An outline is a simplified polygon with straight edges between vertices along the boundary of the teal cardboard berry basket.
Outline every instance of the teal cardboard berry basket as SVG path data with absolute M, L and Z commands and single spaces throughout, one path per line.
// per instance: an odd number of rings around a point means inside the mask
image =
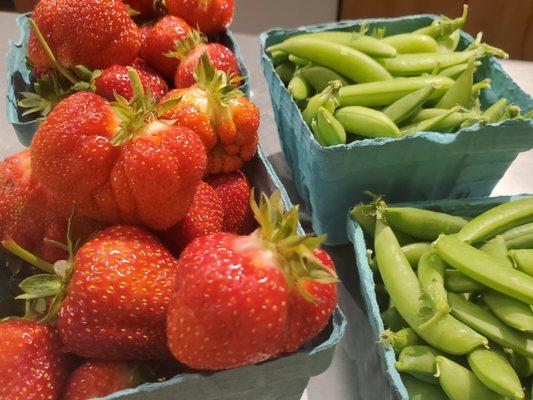
M 27 44 L 30 33 L 30 26 L 28 20 L 31 16 L 31 13 L 20 15 L 17 19 L 17 25 L 19 26 L 20 34 L 19 40 L 11 44 L 10 49 L 6 56 L 8 74 L 7 79 L 8 84 L 6 109 L 8 121 L 12 125 L 19 140 L 24 146 L 29 146 L 38 125 L 38 119 L 33 115 L 21 116 L 25 109 L 20 108 L 17 103 L 21 98 L 20 92 L 33 92 L 33 77 L 30 70 L 26 66 Z M 249 76 L 239 47 L 231 31 L 227 31 L 217 36 L 217 41 L 228 47 L 236 54 L 241 74 L 245 78 L 240 89 L 248 96 L 249 94 Z
M 377 350 L 384 371 L 397 397 L 403 400 L 409 400 L 409 396 L 398 372 L 395 367 L 395 354 L 393 349 L 380 341 L 380 336 L 384 329 L 384 324 L 380 314 L 380 309 L 378 303 L 378 296 L 375 290 L 374 274 L 368 263 L 367 250 L 373 248 L 372 240 L 363 231 L 360 225 L 348 215 L 347 229 L 348 237 L 354 248 L 361 292 L 366 308 L 366 312 L 375 337 Z M 427 201 L 395 204 L 394 206 L 414 207 L 444 212 L 467 217 L 475 216 L 491 208 L 504 203 L 526 197 L 529 195 L 491 197 L 448 200 Z
M 368 23 L 371 30 L 375 27 L 386 27 L 388 34 L 407 32 L 429 24 L 437 16 L 431 15 L 419 15 L 390 19 L 355 20 L 322 25 L 307 26 L 292 30 L 275 29 L 262 33 L 261 38 L 263 70 L 268 83 L 282 148 L 286 159 L 292 171 L 297 190 L 311 210 L 314 230 L 319 234 L 328 233 L 328 244 L 347 243 L 345 224 L 346 213 L 356 200 L 365 200 L 364 191 L 387 195 L 390 202 L 450 198 L 480 197 L 489 195 L 518 154 L 533 147 L 533 122 L 512 120 L 488 125 L 477 124 L 453 134 L 430 132 L 420 133 L 397 139 L 386 138 L 368 139 L 326 148 L 320 146 L 303 120 L 296 104 L 275 72 L 270 55 L 264 49 L 297 34 L 330 30 L 357 30 L 362 22 Z M 504 96 L 526 111 L 533 109 L 533 99 L 521 90 L 513 80 L 504 72 L 500 64 L 492 57 L 485 58 L 476 73 L 476 79 L 492 78 L 492 88 L 482 92 L 481 99 L 483 108 Z M 460 48 L 464 48 L 474 40 L 470 35 L 462 33 Z

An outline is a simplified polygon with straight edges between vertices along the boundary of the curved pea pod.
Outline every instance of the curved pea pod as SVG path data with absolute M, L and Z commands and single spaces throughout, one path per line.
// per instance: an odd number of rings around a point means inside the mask
M 370 107 L 387 106 L 407 95 L 426 86 L 431 85 L 436 88 L 428 99 L 439 99 L 454 82 L 452 79 L 442 76 L 429 76 L 412 77 L 408 78 L 398 78 L 391 81 L 377 82 L 349 85 L 342 88 L 339 93 L 341 106 L 366 106 Z
M 438 74 L 440 76 L 444 76 L 448 77 L 452 79 L 456 79 L 465 71 L 468 66 L 468 63 L 464 63 L 462 64 L 458 64 L 441 70 Z M 480 66 L 482 62 L 478 61 L 475 61 L 475 66 L 476 68 Z
M 470 278 L 461 272 L 453 269 L 449 269 L 445 271 L 445 288 L 449 291 L 453 293 L 458 293 L 460 294 L 465 293 L 476 292 L 484 289 L 485 287 L 476 281 Z
M 396 50 L 398 54 L 429 53 L 437 52 L 439 48 L 436 40 L 430 36 L 422 34 L 410 33 L 405 33 L 388 36 L 380 40 L 388 45 L 392 46 Z
M 271 53 L 271 57 L 273 65 L 276 67 L 288 61 L 288 54 L 280 51 L 275 51 Z
M 416 345 L 412 346 L 409 346 L 403 349 L 400 353 L 398 360 L 395 364 L 397 370 L 401 372 L 424 374 L 428 376 L 432 376 L 436 374 L 436 369 L 435 358 L 440 355 L 442 355 L 442 353 L 427 345 Z
M 435 250 L 432 249 L 424 254 L 419 260 L 417 273 L 421 288 L 426 291 L 430 298 L 433 310 L 437 318 L 440 315 L 448 314 L 450 310 L 447 299 L 447 293 L 444 284 L 444 277 L 446 269 L 446 265 L 438 255 Z
M 512 366 L 504 355 L 497 351 L 486 349 L 477 349 L 470 353 L 467 357 L 470 367 L 475 376 L 487 387 L 496 393 L 510 398 L 519 400 L 524 399 L 524 392 L 519 378 Z
M 471 101 L 472 87 L 474 82 L 475 63 L 474 59 L 470 59 L 467 65 L 467 67 L 455 82 L 441 98 L 434 107 L 439 108 L 449 109 L 455 106 L 461 106 L 467 108 L 470 106 Z
M 458 235 L 458 239 L 470 243 L 477 243 L 483 240 L 489 239 L 500 233 L 504 232 L 516 226 L 529 222 L 533 220 L 533 198 L 527 198 L 502 204 L 491 209 L 470 220 L 461 230 Z
M 533 357 L 533 340 L 526 335 L 522 334 L 511 328 L 502 322 L 489 311 L 467 300 L 461 295 L 448 293 L 448 300 L 451 307 L 452 307 L 451 314 L 469 326 L 505 348 L 509 348 L 527 357 Z
M 461 33 L 461 29 L 457 29 L 447 36 L 444 36 L 438 39 L 437 44 L 438 42 L 438 52 L 451 52 L 455 51 L 460 41 Z
M 328 111 L 333 112 L 338 105 L 338 100 L 339 90 L 341 87 L 341 83 L 338 81 L 333 81 L 321 92 L 311 98 L 302 113 L 302 117 L 308 126 L 310 126 L 313 119 L 317 117 L 318 109 L 321 107 L 325 107 Z
M 475 348 L 487 344 L 487 339 L 448 314 L 421 329 L 425 319 L 419 315 L 419 301 L 422 291 L 418 280 L 401 249 L 391 228 L 385 224 L 381 218 L 377 218 L 374 245 L 379 270 L 392 302 L 405 320 L 416 333 L 428 343 L 438 349 L 451 354 L 467 354 Z
M 322 92 L 332 81 L 339 81 L 341 86 L 345 86 L 348 85 L 348 81 L 344 77 L 332 70 L 328 68 L 320 66 L 310 66 L 299 70 L 304 79 L 318 92 Z
M 533 375 L 533 358 L 529 358 L 515 352 L 511 350 L 510 355 L 510 360 L 513 367 L 519 377 L 524 378 L 528 377 Z
M 374 37 L 355 32 L 333 31 L 310 33 L 298 36 L 298 38 L 315 39 L 323 40 L 336 43 L 341 44 L 359 51 L 373 57 L 380 57 L 384 58 L 395 57 L 397 53 L 396 49 L 392 46 Z
M 390 118 L 395 124 L 400 124 L 418 111 L 427 100 L 433 91 L 435 87 L 428 85 L 401 98 L 389 106 L 385 108 L 382 112 Z
M 446 119 L 455 113 L 460 109 L 456 107 L 446 111 L 446 112 L 441 115 L 406 126 L 401 129 L 402 135 L 415 134 L 413 133 L 432 131 L 436 130 L 436 128 L 441 126 Z
M 419 261 L 423 254 L 431 249 L 430 243 L 424 242 L 414 242 L 416 243 L 411 243 L 403 246 L 401 249 L 406 258 L 413 269 L 417 269 Z M 398 236 L 397 232 L 395 236 Z
M 388 224 L 395 230 L 403 232 L 423 240 L 433 241 L 437 239 L 441 233 L 452 234 L 459 232 L 465 226 L 467 222 L 464 218 L 450 215 L 445 213 L 409 207 L 387 207 L 382 212 Z
M 289 82 L 287 88 L 292 97 L 296 100 L 300 101 L 304 100 L 311 95 L 311 89 L 309 85 L 301 75 L 297 71 Z
M 290 82 L 294 75 L 295 69 L 295 65 L 289 62 L 286 62 L 281 64 L 277 66 L 275 70 L 278 75 L 284 84 L 286 85 Z
M 393 348 L 395 352 L 400 353 L 406 347 L 424 343 L 423 341 L 417 333 L 411 328 L 407 327 L 400 330 L 396 332 L 390 330 L 386 330 L 381 333 L 381 342 Z
M 324 107 L 320 107 L 318 111 L 316 119 L 320 133 L 327 146 L 337 145 L 346 143 L 346 133 L 344 128 L 340 122 Z
M 340 122 L 347 132 L 353 133 L 361 136 L 370 137 L 399 137 L 400 133 L 399 129 L 393 121 L 383 113 L 379 111 L 370 108 L 358 106 L 350 106 L 339 108 L 335 113 L 335 118 Z
M 318 124 L 314 118 L 310 125 L 311 130 L 315 139 L 321 146 L 326 147 L 328 146 L 318 126 Z
M 288 56 L 288 60 L 295 65 L 301 67 L 306 67 L 311 65 L 313 63 L 310 61 L 296 56 L 292 54 L 289 54 Z
M 438 132 L 453 132 L 458 128 L 466 121 L 472 121 L 473 124 L 481 119 L 478 114 L 471 112 L 458 111 L 453 113 L 448 115 L 448 110 L 437 108 L 428 108 L 420 110 L 410 121 L 413 124 L 445 114 L 448 116 L 433 125 L 432 130 Z
M 533 277 L 519 271 L 507 268 L 505 264 L 500 260 L 488 255 L 453 236 L 442 235 L 436 242 L 436 247 L 441 258 L 451 266 L 486 286 L 528 304 L 533 304 Z
M 390 306 L 386 311 L 384 311 L 381 315 L 383 321 L 386 328 L 394 331 L 398 331 L 404 328 L 408 327 L 408 325 L 402 317 L 394 306 Z
M 491 291 L 487 291 L 482 297 L 485 303 L 493 313 L 495 315 L 502 321 L 509 326 L 522 332 L 533 333 L 533 312 L 530 307 L 526 304 L 497 292 Z
M 533 248 L 533 223 L 528 223 L 508 230 L 502 233 L 502 236 L 506 242 L 508 249 L 528 249 Z
M 484 118 L 486 123 L 493 123 L 498 122 L 503 115 L 505 111 L 509 101 L 505 98 L 501 98 L 482 113 L 482 117 Z
M 455 19 L 451 19 L 447 17 L 441 17 L 441 19 L 433 21 L 431 25 L 415 30 L 414 33 L 428 35 L 434 38 L 440 38 L 449 35 L 455 31 L 463 27 L 464 23 L 465 24 L 468 13 L 468 5 L 464 3 L 463 7 L 463 11 L 461 16 Z
M 505 400 L 505 397 L 491 390 L 480 381 L 472 371 L 442 356 L 435 357 L 438 371 L 439 381 L 443 390 L 451 400 Z
M 280 50 L 323 66 L 330 68 L 356 82 L 370 82 L 392 80 L 390 73 L 376 61 L 367 55 L 350 47 L 340 44 L 318 39 L 293 37 L 279 44 L 270 47 L 268 51 Z
M 502 266 L 506 266 L 508 268 L 512 269 L 513 265 L 509 259 L 508 254 L 507 246 L 504 239 L 501 235 L 498 235 L 492 239 L 482 246 L 480 250 L 487 254 L 492 256 L 502 261 Z
M 432 384 L 420 381 L 420 380 L 406 374 L 402 374 L 401 377 L 404 384 L 407 390 L 410 400 L 449 400 L 448 398 L 439 386 L 436 386 Z
M 533 277 L 533 249 L 518 249 L 509 251 L 509 255 L 512 257 L 515 262 L 518 269 L 523 272 Z

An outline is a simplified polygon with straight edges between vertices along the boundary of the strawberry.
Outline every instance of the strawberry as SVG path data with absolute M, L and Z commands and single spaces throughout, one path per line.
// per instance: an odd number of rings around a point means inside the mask
M 145 39 L 141 54 L 142 58 L 146 60 L 150 66 L 159 72 L 167 79 L 172 80 L 174 77 L 176 69 L 180 61 L 173 57 L 169 57 L 165 55 L 174 49 L 175 45 L 187 37 L 188 33 L 191 31 L 191 27 L 181 18 L 173 16 L 163 16 L 156 24 L 151 27 L 147 28 Z
M 69 362 L 66 354 L 62 349 L 62 344 L 54 328 L 47 324 L 23 319 L 10 319 L 0 321 L 0 397 L 4 400 L 58 400 L 68 373 Z
M 242 171 L 238 170 L 231 173 L 214 175 L 209 177 L 206 181 L 215 191 L 218 196 L 222 201 L 224 212 L 223 230 L 240 234 L 246 234 L 251 232 L 255 226 L 255 221 L 250 205 L 251 185 L 247 178 Z
M 135 364 L 119 361 L 90 360 L 85 362 L 74 371 L 68 379 L 61 400 L 87 400 L 106 396 L 120 390 L 134 387 L 140 384 L 141 381 Z
M 222 231 L 224 216 L 224 205 L 214 189 L 206 183 L 202 182 L 197 189 L 190 207 L 185 218 L 176 225 L 161 234 L 164 242 L 175 254 L 179 254 L 187 244 L 191 242 L 195 238 L 209 234 Z
M 182 17 L 192 26 L 198 26 L 200 30 L 207 34 L 214 34 L 223 31 L 229 26 L 232 21 L 234 12 L 234 0 L 166 0 L 166 4 L 169 14 L 176 15 Z
M 197 83 L 189 88 L 172 90 L 162 99 L 162 103 L 172 99 L 180 99 L 178 104 L 168 109 L 163 116 L 191 129 L 201 138 L 208 153 L 208 160 L 207 173 L 212 174 L 232 172 L 242 167 L 245 162 L 253 158 L 257 150 L 258 139 L 259 113 L 257 106 L 244 97 L 243 93 L 236 89 L 225 73 L 215 69 L 209 60 L 208 56 L 204 54 L 200 59 L 196 73 Z
M 263 194 L 259 206 L 253 200 L 252 207 L 261 227 L 248 236 L 241 236 L 231 233 L 217 233 L 195 239 L 184 250 L 178 262 L 178 277 L 168 310 L 167 325 L 168 345 L 176 359 L 192 368 L 203 370 L 222 370 L 255 363 L 276 357 L 285 352 L 297 349 L 320 332 L 327 324 L 337 302 L 336 275 L 328 258 L 325 264 L 323 254 L 318 247 L 324 238 L 298 234 L 298 207 L 284 213 L 279 190 L 269 199 Z
M 152 100 L 144 95 L 139 77 L 134 70 L 130 70 L 130 79 L 133 83 L 136 95 L 129 103 L 123 99 L 112 105 L 103 98 L 95 94 L 84 92 L 73 94 L 56 106 L 37 130 L 31 146 L 32 168 L 35 177 L 57 197 L 70 204 L 75 201 L 79 214 L 112 224 L 121 222 L 143 225 L 156 230 L 165 230 L 176 224 L 185 216 L 206 167 L 206 153 L 201 141 L 196 134 L 187 128 L 160 121 Z
M 123 2 L 129 6 L 133 11 L 134 17 L 144 20 L 152 19 L 156 17 L 161 14 L 161 6 L 162 0 L 123 0 Z
M 128 8 L 119 0 L 42 0 L 37 3 L 33 15 L 33 19 L 60 65 L 67 68 L 83 65 L 91 70 L 116 64 L 121 65 L 126 65 L 134 59 L 140 49 L 141 41 L 140 30 L 128 14 Z M 47 50 L 42 46 L 33 28 L 28 44 L 28 57 L 36 65 L 43 67 L 49 67 L 56 66 Z

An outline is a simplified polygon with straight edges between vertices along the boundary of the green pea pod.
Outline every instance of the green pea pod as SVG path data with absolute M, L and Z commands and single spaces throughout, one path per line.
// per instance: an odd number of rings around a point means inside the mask
M 530 307 L 526 304 L 497 292 L 491 291 L 487 291 L 483 296 L 483 300 L 492 312 L 492 313 L 509 326 L 522 332 L 533 333 L 533 312 Z
M 406 258 L 413 269 L 417 269 L 418 267 L 419 261 L 422 256 L 426 252 L 431 249 L 431 245 L 426 242 L 414 242 L 416 243 L 411 243 L 403 246 L 401 249 Z M 397 237 L 397 232 L 396 235 Z
M 343 126 L 341 124 L 326 108 L 320 107 L 317 114 L 317 122 L 319 131 L 327 146 L 337 145 L 346 143 L 346 133 Z
M 515 262 L 518 269 L 523 272 L 533 277 L 533 249 L 518 249 L 509 251 L 509 255 L 512 257 Z
M 419 132 L 423 132 L 432 131 L 436 128 L 441 126 L 445 120 L 455 113 L 460 109 L 456 107 L 454 107 L 441 115 L 406 126 L 401 129 L 402 136 Z
M 398 78 L 391 81 L 376 82 L 360 84 L 349 85 L 342 88 L 339 93 L 341 106 L 366 106 L 370 107 L 387 106 L 407 95 L 426 86 L 431 85 L 436 88 L 431 95 L 429 99 L 439 99 L 454 82 L 452 79 L 442 76 L 429 76 L 412 77 L 408 78 Z
M 396 351 L 394 352 L 400 353 L 406 347 L 424 343 L 423 341 L 418 335 L 412 328 L 407 327 L 400 330 L 396 332 L 390 330 L 386 330 L 381 333 L 381 342 L 388 346 L 390 345 Z
M 458 235 L 458 239 L 470 243 L 477 243 L 483 240 L 489 239 L 500 233 L 504 232 L 515 226 L 524 224 L 533 220 L 533 197 L 531 197 L 502 204 L 491 209 L 470 220 L 461 230 Z
M 505 348 L 509 348 L 527 357 L 533 357 L 533 340 L 526 335 L 519 333 L 502 322 L 489 311 L 467 300 L 461 295 L 448 293 L 448 299 L 449 303 L 452 308 L 451 313 L 455 317 L 498 344 Z
M 506 266 L 508 268 L 512 269 L 513 265 L 509 259 L 507 247 L 504 238 L 500 235 L 498 235 L 492 239 L 485 244 L 480 248 L 481 251 L 502 261 L 502 266 Z
M 379 111 L 370 108 L 358 106 L 340 107 L 335 113 L 335 118 L 340 122 L 347 132 L 367 137 L 399 137 L 399 130 L 395 123 L 383 113 Z
M 481 118 L 478 114 L 471 112 L 458 111 L 449 115 L 438 123 L 433 125 L 432 130 L 438 132 L 453 132 L 458 128 L 466 121 L 472 121 L 472 123 L 478 122 Z M 445 114 L 447 115 L 449 110 L 436 108 L 426 108 L 417 113 L 410 121 L 413 124 Z
M 419 260 L 417 273 L 421 288 L 426 291 L 430 297 L 433 310 L 437 318 L 441 315 L 448 314 L 450 310 L 447 299 L 447 293 L 444 284 L 444 278 L 446 266 L 435 250 L 432 249 L 424 254 Z
M 383 210 L 383 214 L 390 226 L 395 230 L 403 232 L 420 239 L 431 241 L 436 240 L 441 233 L 452 234 L 459 232 L 467 222 L 464 218 L 450 215 L 445 213 L 409 207 L 388 207 Z
M 333 112 L 338 104 L 338 100 L 339 90 L 341 87 L 341 82 L 337 81 L 333 81 L 321 92 L 309 99 L 309 101 L 306 107 L 302 113 L 302 117 L 305 122 L 310 127 L 312 120 L 316 118 L 318 111 L 319 107 L 325 107 L 328 111 Z
M 384 109 L 382 112 L 390 118 L 394 123 L 399 124 L 401 123 L 418 111 L 427 100 L 435 88 L 429 85 L 428 85 L 403 97 Z
M 286 62 L 281 64 L 277 66 L 275 70 L 278 75 L 285 85 L 286 85 L 290 82 L 294 75 L 295 69 L 295 65 L 289 62 Z
M 435 20 L 431 25 L 415 30 L 414 33 L 428 35 L 434 38 L 440 38 L 451 34 L 455 31 L 462 28 L 466 21 L 468 13 L 468 5 L 464 3 L 462 15 L 455 19 L 450 19 L 447 17 L 442 17 L 438 20 Z
M 310 127 L 312 132 L 315 139 L 321 146 L 326 147 L 328 146 L 318 126 L 318 124 L 315 118 L 311 123 Z
M 455 82 L 454 84 L 437 103 L 435 107 L 440 108 L 449 109 L 458 105 L 466 108 L 470 107 L 472 87 L 474 82 L 475 63 L 474 59 L 470 59 L 465 70 Z
M 404 384 L 407 390 L 410 400 L 449 400 L 440 387 L 429 383 L 423 382 L 406 374 L 402 374 L 401 377 Z
M 342 76 L 328 68 L 320 66 L 310 66 L 300 70 L 300 72 L 304 78 L 317 92 L 321 92 L 333 81 L 339 81 L 342 87 L 348 85 L 348 81 Z
M 439 254 L 443 260 L 456 269 L 488 287 L 524 302 L 527 304 L 533 304 L 533 277 L 516 270 L 507 268 L 505 264 L 500 260 L 488 255 L 453 236 L 442 235 L 436 242 L 436 246 Z
M 438 39 L 438 52 L 453 52 L 456 50 L 461 38 L 461 29 L 457 29 L 448 36 L 444 36 Z
M 497 351 L 486 349 L 477 349 L 467 356 L 468 362 L 475 376 L 487 387 L 500 395 L 520 400 L 524 399 L 524 392 L 519 378 L 511 365 L 504 355 Z
M 508 100 L 505 98 L 501 98 L 491 106 L 482 113 L 482 117 L 485 119 L 486 123 L 494 123 L 498 121 L 503 115 L 508 104 Z
M 309 85 L 301 75 L 297 71 L 289 82 L 287 88 L 292 97 L 296 100 L 300 101 L 304 100 L 311 95 L 311 89 Z
M 381 315 L 384 324 L 386 328 L 394 331 L 398 331 L 404 328 L 408 327 L 408 325 L 402 317 L 394 306 L 391 306 L 385 311 Z
M 408 346 L 402 350 L 395 365 L 397 370 L 401 372 L 413 373 L 418 373 L 432 376 L 436 374 L 436 369 L 435 358 L 443 354 L 430 346 L 424 345 L 415 345 L 413 346 Z
M 515 352 L 511 351 L 510 354 L 510 360 L 512 365 L 518 376 L 522 378 L 526 378 L 533 375 L 533 358 L 529 358 Z
M 310 66 L 312 63 L 311 61 L 298 57 L 292 54 L 289 54 L 288 56 L 288 60 L 295 65 L 303 68 L 304 67 Z
M 453 293 L 458 293 L 460 294 L 465 293 L 476 292 L 484 289 L 485 287 L 476 281 L 463 274 L 462 272 L 452 269 L 448 269 L 445 273 L 445 288 L 449 291 Z
M 502 236 L 506 242 L 507 247 L 510 249 L 528 249 L 533 248 L 533 223 L 530 223 L 522 225 L 510 229 L 502 233 Z
M 464 63 L 462 64 L 458 64 L 441 70 L 438 74 L 440 76 L 445 76 L 455 80 L 456 79 L 465 71 L 468 66 L 468 63 Z M 475 67 L 479 67 L 482 63 L 479 61 L 475 61 Z
M 437 52 L 439 47 L 436 40 L 428 35 L 411 33 L 404 33 L 386 37 L 380 40 L 388 45 L 392 46 L 399 54 L 430 53 Z
M 422 329 L 421 326 L 426 320 L 419 315 L 419 302 L 422 292 L 418 279 L 409 264 L 391 228 L 384 223 L 380 216 L 376 221 L 376 229 L 374 247 L 380 273 L 392 302 L 410 327 L 428 343 L 438 349 L 451 354 L 465 354 L 477 347 L 488 344 L 487 339 L 454 318 L 448 314 Z
M 371 57 L 383 57 L 381 58 L 395 57 L 397 53 L 396 49 L 392 46 L 376 38 L 355 32 L 333 31 L 310 33 L 298 36 L 298 38 L 313 39 L 323 40 L 336 43 L 341 44 L 359 51 L 366 54 Z
M 288 54 L 280 51 L 276 51 L 271 53 L 271 57 L 273 65 L 276 67 L 288 61 Z
M 344 45 L 317 39 L 295 37 L 287 40 L 277 45 L 270 47 L 268 51 L 280 50 L 305 59 L 317 64 L 327 67 L 343 75 L 356 82 L 370 82 L 392 80 L 390 73 L 376 61 L 367 55 L 359 51 Z

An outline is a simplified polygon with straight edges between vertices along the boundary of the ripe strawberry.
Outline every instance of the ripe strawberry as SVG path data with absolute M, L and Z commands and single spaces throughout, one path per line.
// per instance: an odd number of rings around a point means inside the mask
M 298 348 L 317 334 L 326 326 L 337 301 L 336 276 L 332 268 L 321 261 L 318 247 L 323 239 L 307 235 L 302 237 L 297 233 L 298 211 L 297 206 L 285 214 L 279 190 L 270 200 L 263 195 L 260 204 L 252 203 L 256 216 L 262 227 L 248 236 L 240 236 L 230 233 L 217 233 L 195 239 L 183 252 L 178 262 L 178 277 L 168 310 L 167 331 L 169 347 L 176 359 L 192 368 L 204 370 L 216 370 L 232 368 L 260 362 Z
M 178 255 L 193 239 L 213 233 L 222 231 L 224 216 L 224 205 L 214 189 L 206 183 L 201 182 L 197 189 L 190 207 L 185 218 L 173 227 L 166 231 L 162 232 L 162 237 L 164 242 L 168 248 Z
M 35 8 L 33 15 L 34 20 L 60 65 L 69 68 L 79 65 L 83 65 L 92 70 L 109 66 L 114 64 L 121 65 L 126 65 L 134 59 L 140 49 L 141 41 L 139 29 L 129 15 L 127 7 L 119 0 L 40 0 Z M 28 57 L 36 65 L 43 67 L 50 67 L 54 65 L 49 55 L 41 45 L 33 30 L 28 45 Z
M 143 90 L 135 71 L 130 71 L 130 80 L 136 83 L 136 95 L 129 103 L 125 100 L 112 105 L 100 96 L 84 92 L 74 94 L 61 102 L 38 128 L 31 145 L 32 167 L 35 177 L 57 197 L 71 204 L 75 202 L 80 214 L 109 223 L 123 222 L 143 225 L 158 230 L 167 229 L 179 222 L 186 214 L 198 184 L 205 172 L 206 160 L 205 149 L 197 135 L 185 127 L 167 124 L 159 121 L 152 101 L 141 94 Z
M 215 175 L 207 178 L 206 182 L 213 188 L 220 199 L 221 199 L 224 210 L 224 217 L 223 230 L 240 234 L 246 234 L 251 232 L 255 226 L 255 220 L 250 205 L 251 185 L 247 178 L 242 171 L 238 170 L 232 173 Z
M 68 359 L 66 354 L 62 349 L 62 345 L 54 328 L 47 324 L 21 319 L 0 320 L 0 397 L 4 400 L 58 400 L 68 373 Z
M 166 4 L 169 14 L 176 15 L 182 17 L 192 26 L 198 26 L 200 30 L 207 34 L 214 34 L 223 31 L 229 26 L 232 21 L 234 12 L 234 0 L 166 0 Z
M 259 110 L 253 103 L 244 97 L 243 93 L 234 87 L 225 73 L 214 69 L 208 58 L 205 54 L 201 56 L 197 71 L 197 84 L 189 88 L 172 90 L 163 98 L 162 102 L 173 99 L 181 99 L 179 103 L 167 111 L 163 116 L 191 129 L 201 138 L 208 153 L 208 160 L 207 173 L 212 174 L 232 172 L 242 167 L 245 162 L 253 158 L 257 150 L 259 119 Z
M 163 16 L 156 24 L 151 27 L 147 28 L 145 39 L 141 54 L 142 58 L 146 60 L 151 67 L 155 69 L 165 77 L 170 80 L 174 79 L 175 72 L 180 60 L 175 58 L 166 56 L 168 52 L 172 51 L 177 43 L 186 38 L 191 28 L 183 19 L 173 16 Z
M 123 389 L 131 388 L 139 385 L 141 381 L 135 364 L 118 361 L 90 360 L 92 361 L 87 361 L 76 369 L 70 376 L 67 381 L 63 395 L 60 400 L 86 400 L 103 397 Z

